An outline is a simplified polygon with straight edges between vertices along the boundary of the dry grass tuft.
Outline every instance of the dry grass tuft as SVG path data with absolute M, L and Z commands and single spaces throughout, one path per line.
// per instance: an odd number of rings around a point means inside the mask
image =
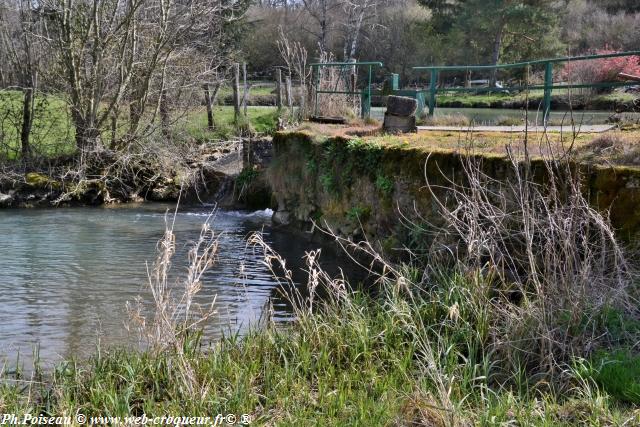
M 504 372 L 517 372 L 521 368 L 545 381 L 560 379 L 566 365 L 574 355 L 587 355 L 606 344 L 611 337 L 598 326 L 600 317 L 608 308 L 636 314 L 629 296 L 635 277 L 617 240 L 608 218 L 591 207 L 583 195 L 580 176 L 566 159 L 546 158 L 543 185 L 534 175 L 526 153 L 523 161 L 508 149 L 511 165 L 507 180 L 498 181 L 485 173 L 481 159 L 471 156 L 463 157 L 463 178 L 461 182 L 449 182 L 444 186 L 428 185 L 447 225 L 440 230 L 439 242 L 452 248 L 456 263 L 471 277 L 478 277 L 493 288 L 489 294 L 479 286 L 476 297 L 488 304 L 491 316 L 488 340 L 490 351 L 499 354 Z

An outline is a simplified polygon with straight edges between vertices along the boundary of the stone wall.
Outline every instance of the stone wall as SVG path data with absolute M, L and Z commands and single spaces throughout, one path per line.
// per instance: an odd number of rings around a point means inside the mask
M 310 231 L 312 220 L 327 225 L 341 235 L 358 240 L 364 235 L 386 246 L 400 244 L 407 240 L 424 238 L 419 231 L 426 222 L 435 227 L 441 222 L 438 207 L 426 185 L 426 178 L 433 185 L 445 187 L 435 192 L 444 197 L 450 180 L 460 183 L 462 170 L 461 155 L 449 152 L 427 153 L 421 150 L 406 148 L 384 148 L 361 139 L 331 138 L 320 138 L 304 132 L 277 133 L 273 140 L 274 156 L 266 175 L 277 209 L 273 220 L 294 225 Z M 601 210 L 610 209 L 611 220 L 624 239 L 632 241 L 640 229 L 640 170 L 628 168 L 603 168 L 584 165 L 574 165 L 580 168 L 589 200 Z M 483 156 L 478 158 L 485 173 L 499 181 L 513 180 L 513 169 L 504 156 Z M 546 172 L 545 163 L 534 159 L 532 167 L 535 180 L 544 183 Z

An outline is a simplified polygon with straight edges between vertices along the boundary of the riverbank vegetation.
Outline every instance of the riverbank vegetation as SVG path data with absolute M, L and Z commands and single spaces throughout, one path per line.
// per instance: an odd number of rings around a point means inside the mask
M 176 287 L 168 280 L 175 243 L 170 221 L 150 273 L 151 305 L 141 301 L 130 305 L 132 330 L 138 330 L 144 344 L 140 350 L 101 349 L 88 361 L 65 361 L 50 373 L 35 369 L 30 376 L 4 374 L 0 389 L 0 407 L 4 412 L 107 416 L 223 413 L 250 414 L 257 425 L 413 425 L 457 426 L 514 423 L 525 425 L 631 425 L 640 422 L 636 347 L 640 334 L 637 279 L 633 260 L 618 243 L 607 218 L 590 207 L 585 199 L 575 170 L 564 160 L 546 160 L 550 179 L 543 185 L 533 181 L 529 162 L 512 161 L 511 172 L 517 179 L 501 183 L 483 173 L 476 158 L 468 157 L 463 166 L 464 182 L 451 184 L 445 197 L 433 183 L 426 183 L 444 223 L 436 227 L 416 222 L 412 228 L 422 236 L 401 261 L 391 263 L 366 242 L 354 243 L 335 235 L 347 254 L 356 255 L 376 280 L 374 290 L 362 288 L 340 276 L 331 278 L 319 265 L 320 251 L 307 252 L 308 294 L 297 293 L 284 260 L 264 243 L 260 234 L 249 237 L 248 246 L 260 252 L 295 309 L 296 321 L 286 325 L 275 325 L 268 316 L 243 338 L 232 333 L 216 343 L 202 342 L 199 330 L 216 307 L 194 303 L 203 272 L 215 262 L 218 235 L 208 223 L 190 251 L 188 268 Z

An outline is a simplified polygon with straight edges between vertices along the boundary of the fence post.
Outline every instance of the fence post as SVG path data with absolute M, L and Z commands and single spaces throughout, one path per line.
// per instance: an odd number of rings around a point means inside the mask
M 391 75 L 391 90 L 395 90 L 393 91 L 399 90 L 399 74 L 394 73 L 392 74 Z
M 243 113 L 246 118 L 247 114 L 247 104 L 248 100 L 247 99 L 249 95 L 249 88 L 247 84 L 247 63 L 243 61 L 243 90 L 242 105 Z
M 361 101 L 361 117 L 366 118 L 370 117 L 371 107 L 371 95 L 372 73 L 372 67 L 370 64 L 368 67 L 368 81 L 366 89 L 362 90 Z
M 280 68 L 276 68 L 275 73 L 276 95 L 276 105 L 279 111 L 282 109 L 282 75 L 281 70 Z
M 316 66 L 311 68 L 313 69 L 311 70 L 315 69 L 316 75 L 315 96 L 314 116 L 318 116 L 319 100 L 319 95 L 318 91 L 322 89 L 320 88 L 321 80 L 321 66 Z
M 434 115 L 436 104 L 437 83 L 438 75 L 438 69 L 432 69 L 431 72 L 430 82 L 429 97 L 429 115 L 432 116 Z
M 240 96 L 239 94 L 240 90 L 239 85 L 240 87 L 240 67 L 239 63 L 234 63 L 233 66 L 234 73 L 233 80 L 233 96 L 234 116 L 234 120 L 237 124 L 240 116 Z
M 286 79 L 285 87 L 286 93 L 286 97 L 290 115 L 293 114 L 293 96 L 294 98 L 292 86 L 291 76 L 288 74 L 285 79 Z
M 544 95 L 544 101 L 543 122 L 545 126 L 547 125 L 550 111 L 551 107 L 551 101 L 553 81 L 553 63 L 548 61 L 545 65 Z

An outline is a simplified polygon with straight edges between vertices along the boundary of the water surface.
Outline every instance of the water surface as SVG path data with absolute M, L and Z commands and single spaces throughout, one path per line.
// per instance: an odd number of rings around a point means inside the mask
M 141 295 L 146 297 L 147 265 L 153 262 L 157 243 L 164 231 L 167 206 L 157 205 L 120 206 L 122 207 L 0 210 L 0 360 L 14 361 L 17 355 L 28 364 L 35 346 L 39 345 L 41 359 L 46 365 L 70 356 L 86 356 L 94 351 L 98 342 L 102 345 L 125 345 L 137 342 L 137 334 L 127 332 L 125 325 L 128 318 L 125 303 Z M 244 331 L 259 320 L 268 304 L 272 306 L 275 321 L 286 322 L 292 318 L 291 308 L 278 289 L 278 285 L 262 262 L 261 252 L 246 247 L 246 238 L 252 231 L 263 230 L 265 239 L 287 259 L 288 264 L 299 273 L 303 264 L 300 258 L 304 251 L 316 246 L 274 228 L 270 222 L 271 211 L 252 212 L 218 211 L 213 222 L 214 228 L 221 232 L 217 262 L 206 276 L 197 302 L 208 305 L 215 296 L 217 313 L 207 325 L 206 338 L 213 341 L 224 332 Z M 174 260 L 173 275 L 177 277 L 184 273 L 188 243 L 198 237 L 201 226 L 210 213 L 210 209 L 187 209 L 178 213 L 175 223 L 177 253 Z M 334 267 L 344 262 L 344 258 L 324 247 L 322 255 L 325 265 Z M 298 274 L 296 280 L 303 281 L 303 274 Z

